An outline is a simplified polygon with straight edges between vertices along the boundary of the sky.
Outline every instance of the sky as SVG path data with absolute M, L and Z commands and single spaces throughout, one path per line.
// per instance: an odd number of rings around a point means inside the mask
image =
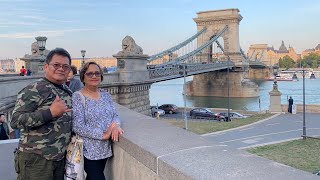
M 69 51 L 73 58 L 81 57 L 80 49 L 87 50 L 86 57 L 109 57 L 121 50 L 121 41 L 127 35 L 132 36 L 138 45 L 142 47 L 145 54 L 151 55 L 171 47 L 183 41 L 196 33 L 196 25 L 193 20 L 199 11 L 217 10 L 221 9 L 238 8 L 243 18 L 240 24 L 240 45 L 246 52 L 251 44 L 267 44 L 278 49 L 283 39 L 287 47 L 293 46 L 297 53 L 309 48 L 313 48 L 320 43 L 320 0 L 270 0 L 266 1 L 248 0 L 123 0 L 56 0 L 52 1 L 46 0 L 0 0 L 0 59 L 23 57 L 25 53 L 31 54 L 31 45 L 35 40 L 35 36 L 48 36 L 46 48 L 51 49 L 58 47 L 62 47 Z

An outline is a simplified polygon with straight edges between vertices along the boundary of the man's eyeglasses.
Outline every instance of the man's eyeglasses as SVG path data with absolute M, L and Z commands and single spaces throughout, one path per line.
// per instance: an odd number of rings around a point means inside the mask
M 56 64 L 50 64 L 48 65 L 52 65 L 56 71 L 57 70 L 60 68 L 61 68 L 65 71 L 69 71 L 71 68 L 71 66 L 66 64 L 60 64 L 54 63 Z
M 85 73 L 85 74 L 87 77 L 92 78 L 93 76 L 94 75 L 96 75 L 94 76 L 99 78 L 101 77 L 101 73 L 99 72 L 87 72 L 89 73 Z

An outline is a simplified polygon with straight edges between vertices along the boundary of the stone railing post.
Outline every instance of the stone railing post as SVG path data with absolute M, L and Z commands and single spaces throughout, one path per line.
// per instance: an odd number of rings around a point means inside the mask
M 281 103 L 281 97 L 282 93 L 278 90 L 278 86 L 276 80 L 275 81 L 273 85 L 273 90 L 269 92 L 270 98 L 270 104 L 269 111 L 272 112 L 282 112 Z
M 133 38 L 127 35 L 122 42 L 122 50 L 115 55 L 113 55 L 117 60 L 117 65 L 119 76 L 119 83 L 118 102 L 122 105 L 137 112 L 144 113 L 142 114 L 150 115 L 150 108 L 149 91 L 151 84 L 149 80 L 149 73 L 147 69 L 147 65 L 149 56 L 143 53 L 142 48 L 136 44 Z

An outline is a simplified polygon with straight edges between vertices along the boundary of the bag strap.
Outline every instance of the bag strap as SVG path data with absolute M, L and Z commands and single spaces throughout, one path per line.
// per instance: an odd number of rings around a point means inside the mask
M 82 104 L 83 104 L 85 110 L 85 106 L 86 102 L 85 104 L 85 98 L 83 94 L 79 91 L 78 91 L 73 94 L 79 94 L 81 99 Z
M 76 91 L 76 92 L 73 93 L 75 94 L 79 94 L 81 99 L 81 103 L 83 104 L 84 110 L 83 109 L 84 117 L 84 121 L 86 122 L 85 112 L 85 108 L 86 104 L 85 97 L 80 91 Z

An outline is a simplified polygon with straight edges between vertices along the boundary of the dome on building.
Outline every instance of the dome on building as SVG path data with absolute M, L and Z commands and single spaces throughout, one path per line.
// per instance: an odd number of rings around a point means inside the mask
M 282 53 L 282 52 L 285 53 L 283 52 L 287 53 L 288 51 L 285 45 L 284 46 L 284 41 L 282 41 L 282 43 L 279 49 L 279 52 Z
M 315 50 L 320 50 L 320 44 L 318 44 L 315 48 Z

